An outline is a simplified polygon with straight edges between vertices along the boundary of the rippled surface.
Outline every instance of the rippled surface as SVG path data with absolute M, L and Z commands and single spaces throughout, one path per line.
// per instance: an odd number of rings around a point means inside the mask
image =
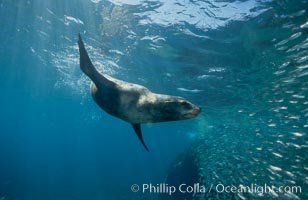
M 3 162 L 0 174 L 0 198 L 10 199 L 131 199 L 158 198 L 158 196 L 135 194 L 128 191 L 131 183 L 164 182 L 169 164 L 192 143 L 192 147 L 197 153 L 200 179 L 205 185 L 221 183 L 232 185 L 269 184 L 277 186 L 286 185 L 301 185 L 303 193 L 264 194 L 264 198 L 307 199 L 307 123 L 308 28 L 307 1 L 277 1 L 259 0 L 227 1 L 127 0 L 21 1 L 2 0 L 0 4 L 0 63 L 2 68 L 0 82 L 3 86 L 0 102 L 2 111 L 0 115 L 0 157 Z M 203 114 L 198 118 L 188 122 L 148 125 L 144 126 L 145 138 L 153 152 L 149 155 L 142 151 L 130 127 L 102 113 L 93 103 L 89 94 L 89 81 L 80 71 L 78 65 L 78 51 L 76 42 L 78 31 L 83 35 L 87 48 L 95 66 L 106 73 L 120 79 L 144 85 L 155 92 L 182 96 L 203 108 Z M 249 199 L 257 198 L 258 194 L 235 194 L 224 198 Z M 205 194 L 199 198 L 208 197 L 213 194 Z M 120 188 L 120 192 L 114 193 L 115 188 Z

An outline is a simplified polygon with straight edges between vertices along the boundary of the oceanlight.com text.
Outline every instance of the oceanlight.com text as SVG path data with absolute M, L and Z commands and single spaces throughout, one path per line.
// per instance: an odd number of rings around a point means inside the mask
M 217 184 L 215 188 L 218 193 L 251 193 L 260 194 L 279 193 L 300 193 L 302 192 L 302 188 L 299 186 L 280 186 L 278 187 L 271 185 L 264 184 L 264 185 L 251 184 L 250 186 L 246 186 L 242 185 L 237 186 L 231 185 L 233 186 L 226 186 L 222 184 Z

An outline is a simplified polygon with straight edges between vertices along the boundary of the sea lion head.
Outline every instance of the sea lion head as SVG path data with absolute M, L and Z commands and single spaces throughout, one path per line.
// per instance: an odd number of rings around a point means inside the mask
M 201 110 L 202 109 L 181 97 L 165 95 L 158 95 L 157 101 L 155 107 L 160 107 L 157 110 L 158 113 L 156 113 L 162 121 L 173 121 L 189 119 L 196 117 L 201 111 Z

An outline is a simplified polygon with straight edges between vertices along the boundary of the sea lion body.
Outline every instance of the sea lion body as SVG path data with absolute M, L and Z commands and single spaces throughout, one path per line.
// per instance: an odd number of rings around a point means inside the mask
M 103 110 L 109 114 L 132 124 L 134 129 L 145 148 L 148 150 L 143 140 L 141 130 L 140 124 L 147 123 L 151 123 L 173 121 L 195 118 L 202 110 L 188 101 L 181 97 L 153 93 L 150 90 L 143 86 L 123 81 L 98 72 L 93 65 L 87 53 L 80 35 L 78 43 L 80 54 L 80 69 L 92 80 L 91 87 L 91 93 L 94 100 Z
M 183 119 L 192 118 L 198 110 L 198 108 L 189 103 L 180 97 L 173 96 L 153 93 L 148 89 L 140 85 L 126 82 L 104 75 L 109 80 L 115 84 L 111 89 L 110 87 L 99 90 L 93 81 L 91 84 L 91 94 L 96 103 L 105 111 L 109 114 L 119 118 L 130 123 L 136 124 L 151 123 L 182 120 Z

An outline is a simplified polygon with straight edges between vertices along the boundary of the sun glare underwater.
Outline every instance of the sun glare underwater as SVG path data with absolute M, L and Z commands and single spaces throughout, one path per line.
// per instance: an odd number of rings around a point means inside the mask
M 0 200 L 134 200 L 149 199 L 153 200 L 208 199 L 308 199 L 308 130 L 308 0 L 74 0 L 0 0 L 0 82 L 1 86 L 0 109 Z M 90 94 L 90 80 L 79 68 L 78 33 L 82 35 L 87 50 L 94 66 L 105 74 L 117 79 L 141 85 L 156 93 L 180 96 L 202 108 L 202 112 L 194 119 L 164 123 L 142 124 L 143 138 L 151 151 L 147 152 L 139 141 L 130 124 L 109 115 L 96 105 Z

